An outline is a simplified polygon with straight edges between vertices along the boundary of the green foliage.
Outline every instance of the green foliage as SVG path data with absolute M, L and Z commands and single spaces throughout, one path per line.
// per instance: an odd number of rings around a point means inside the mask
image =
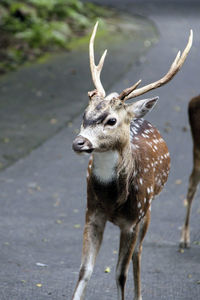
M 22 63 L 31 57 L 36 57 L 44 51 L 50 51 L 57 48 L 66 48 L 70 39 L 76 35 L 84 34 L 88 27 L 91 27 L 97 17 L 101 17 L 107 14 L 105 9 L 97 7 L 96 5 L 88 3 L 83 3 L 78 0 L 5 0 L 1 0 L 0 5 L 0 58 L 7 58 L 6 65 L 13 61 L 14 66 Z M 1 62 L 0 71 L 1 71 L 2 64 Z
M 65 47 L 66 45 L 67 40 L 70 35 L 71 32 L 69 26 L 65 23 L 57 21 L 54 21 L 50 23 L 46 23 L 41 21 L 34 24 L 33 25 L 31 29 L 27 29 L 22 32 L 17 33 L 15 36 L 16 38 L 21 39 L 27 42 L 30 46 L 35 48 L 39 47 L 43 47 L 53 45 L 62 46 L 60 47 Z

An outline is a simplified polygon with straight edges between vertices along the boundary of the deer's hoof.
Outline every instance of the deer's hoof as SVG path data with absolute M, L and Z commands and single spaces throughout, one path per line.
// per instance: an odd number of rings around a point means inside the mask
M 187 228 L 183 227 L 180 241 L 179 246 L 181 249 L 186 248 L 190 248 L 190 237 L 189 228 Z
M 180 241 L 179 246 L 180 249 L 189 248 L 190 248 L 190 242 L 188 241 Z

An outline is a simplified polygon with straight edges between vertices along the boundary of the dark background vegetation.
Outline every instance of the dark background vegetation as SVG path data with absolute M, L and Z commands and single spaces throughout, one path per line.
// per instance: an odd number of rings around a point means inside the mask
M 69 43 L 72 39 L 77 38 L 87 33 L 87 29 L 90 28 L 96 18 L 109 16 L 105 9 L 94 4 L 90 3 L 83 3 L 78 0 L 2 0 L 0 3 L 0 74 L 12 70 L 28 61 L 32 61 L 44 54 L 44 53 L 57 51 L 61 49 L 69 49 Z

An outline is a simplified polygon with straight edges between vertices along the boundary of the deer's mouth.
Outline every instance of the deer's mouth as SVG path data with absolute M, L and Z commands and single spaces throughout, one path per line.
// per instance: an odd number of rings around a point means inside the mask
M 85 150 L 85 152 L 90 154 L 91 153 L 92 153 L 94 149 L 92 147 L 91 149 Z
M 77 154 L 82 155 L 87 154 L 85 155 L 90 154 L 94 151 L 93 147 L 92 149 L 87 149 L 77 150 L 79 151 L 75 150 L 74 150 Z
M 74 150 L 77 154 L 90 154 L 95 150 L 92 148 L 90 149 L 83 149 L 78 151 Z

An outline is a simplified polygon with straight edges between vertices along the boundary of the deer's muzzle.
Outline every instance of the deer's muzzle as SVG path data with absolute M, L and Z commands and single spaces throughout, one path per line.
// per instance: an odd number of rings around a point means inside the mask
M 72 147 L 75 152 L 80 153 L 84 152 L 89 153 L 90 153 L 94 150 L 91 142 L 86 138 L 80 135 L 78 135 L 73 142 Z

